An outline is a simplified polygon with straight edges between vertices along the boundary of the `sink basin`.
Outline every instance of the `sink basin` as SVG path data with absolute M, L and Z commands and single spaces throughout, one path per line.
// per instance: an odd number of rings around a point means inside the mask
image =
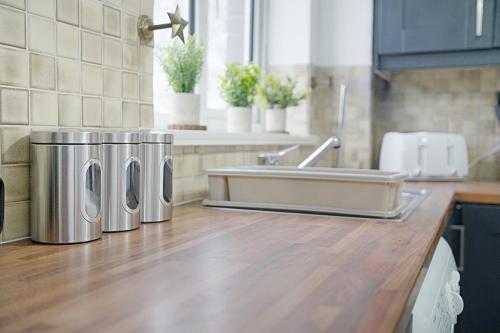
M 400 220 L 408 216 L 425 197 L 425 192 L 419 191 L 401 191 L 401 186 L 407 175 L 403 173 L 374 170 L 342 169 L 324 168 L 304 168 L 268 166 L 244 167 L 212 169 L 206 170 L 209 182 L 209 199 L 203 201 L 205 206 L 313 213 Z

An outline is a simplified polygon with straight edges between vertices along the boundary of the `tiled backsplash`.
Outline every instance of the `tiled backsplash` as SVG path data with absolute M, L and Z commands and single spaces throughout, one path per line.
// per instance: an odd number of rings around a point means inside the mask
M 1 175 L 6 184 L 5 224 L 2 240 L 11 240 L 29 235 L 30 188 L 29 183 L 29 133 L 33 128 L 54 127 L 129 128 L 153 127 L 152 80 L 153 74 L 153 44 L 140 44 L 136 29 L 137 18 L 141 14 L 153 15 L 154 0 L 0 0 L 0 123 Z
M 492 148 L 500 143 L 500 125 L 495 116 L 496 91 L 500 90 L 500 67 L 482 67 L 478 68 L 459 68 L 406 71 L 393 72 L 390 77 L 390 83 L 384 83 L 381 79 L 376 79 L 375 90 L 376 103 L 373 109 L 374 129 L 374 166 L 378 165 L 378 157 L 383 134 L 388 131 L 438 131 L 463 134 L 467 143 L 470 161 Z M 493 180 L 500 180 L 500 154 L 486 159 L 469 172 L 474 179 Z

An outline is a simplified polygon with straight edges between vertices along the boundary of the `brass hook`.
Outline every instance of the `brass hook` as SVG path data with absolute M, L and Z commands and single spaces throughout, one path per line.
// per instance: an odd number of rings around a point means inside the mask
M 188 21 L 184 20 L 181 16 L 179 6 L 177 5 L 175 12 L 171 13 L 167 12 L 170 20 L 170 23 L 154 25 L 152 21 L 149 16 L 145 15 L 141 15 L 138 20 L 137 25 L 137 30 L 141 40 L 146 42 L 150 41 L 153 37 L 153 31 L 155 30 L 171 28 L 172 30 L 171 38 L 179 37 L 184 44 L 184 36 L 183 29 L 188 25 Z

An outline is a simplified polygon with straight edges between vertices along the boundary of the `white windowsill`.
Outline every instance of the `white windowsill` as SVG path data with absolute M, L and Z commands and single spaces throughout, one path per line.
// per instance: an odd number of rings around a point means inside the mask
M 319 144 L 319 137 L 315 136 L 297 136 L 285 134 L 271 133 L 230 133 L 218 132 L 200 131 L 178 130 L 167 131 L 174 135 L 174 146 L 218 146 L 222 145 L 226 146 L 231 145 L 251 145 L 255 146 L 262 145 L 294 145 L 313 146 Z

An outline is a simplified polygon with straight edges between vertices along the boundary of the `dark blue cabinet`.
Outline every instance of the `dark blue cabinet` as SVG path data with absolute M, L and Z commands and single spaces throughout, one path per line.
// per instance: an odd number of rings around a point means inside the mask
M 500 24 L 495 25 L 495 20 L 500 20 L 500 9 L 496 6 L 500 0 L 375 0 L 374 35 L 374 66 L 380 69 L 400 69 L 411 68 L 474 65 L 485 63 L 500 63 L 500 49 L 494 49 L 500 46 Z
M 451 215 L 446 229 L 443 235 L 447 240 L 452 248 L 459 265 L 462 265 L 461 293 L 465 304 L 464 311 L 459 317 L 459 324 L 456 328 L 456 332 L 463 333 L 484 332 L 500 333 L 500 223 L 500 206 L 472 204 L 457 204 Z

